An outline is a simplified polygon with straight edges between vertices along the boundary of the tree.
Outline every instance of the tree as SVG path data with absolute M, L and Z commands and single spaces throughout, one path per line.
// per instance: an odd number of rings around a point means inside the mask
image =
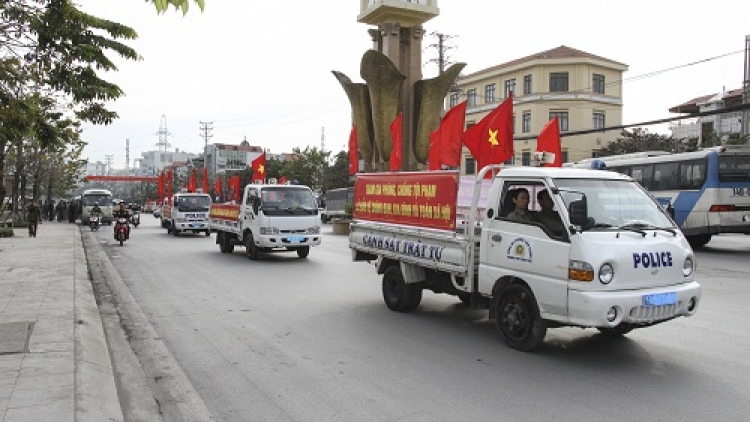
M 331 189 L 346 187 L 350 186 L 349 175 L 349 159 L 347 151 L 341 151 L 335 156 L 333 165 L 329 167 L 324 183 L 324 193 Z
M 622 130 L 621 137 L 602 148 L 599 152 L 600 156 L 606 156 L 648 151 L 665 151 L 673 153 L 693 151 L 697 149 L 697 139 L 676 139 L 670 135 L 666 135 L 651 133 L 646 129 L 640 128 L 636 128 L 632 131 Z
M 147 2 L 151 1 L 155 6 L 158 13 L 162 13 L 166 11 L 170 4 L 176 9 L 182 10 L 183 14 L 186 14 L 189 8 L 190 0 L 146 0 Z M 202 12 L 205 6 L 204 0 L 193 0 L 199 7 Z
M 291 180 L 296 180 L 300 184 L 308 186 L 313 190 L 317 191 L 323 188 L 324 176 L 328 166 L 328 159 L 331 153 L 320 150 L 316 147 L 310 148 L 308 145 L 303 152 L 298 148 L 293 148 L 293 153 L 297 158 L 284 163 L 282 174 L 287 176 Z

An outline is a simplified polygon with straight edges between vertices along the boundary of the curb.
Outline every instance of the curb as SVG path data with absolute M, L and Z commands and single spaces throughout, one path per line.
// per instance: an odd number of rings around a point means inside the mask
M 81 229 L 77 228 L 75 237 L 74 260 L 74 301 L 75 381 L 75 390 L 74 405 L 76 422 L 123 421 L 123 415 L 115 382 L 112 363 L 100 313 L 94 296 L 93 287 L 89 274 L 87 257 L 84 250 Z

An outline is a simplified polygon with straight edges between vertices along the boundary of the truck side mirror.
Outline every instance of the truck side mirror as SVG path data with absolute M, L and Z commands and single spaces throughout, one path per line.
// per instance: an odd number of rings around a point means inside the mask
M 568 208 L 568 213 L 572 224 L 578 226 L 584 227 L 588 224 L 587 203 L 585 196 L 578 200 L 571 201 Z

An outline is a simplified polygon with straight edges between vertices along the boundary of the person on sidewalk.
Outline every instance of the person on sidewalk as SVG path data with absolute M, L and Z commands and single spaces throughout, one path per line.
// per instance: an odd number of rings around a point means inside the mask
M 71 200 L 68 206 L 68 222 L 71 223 L 75 223 L 76 218 L 77 216 L 76 212 L 77 210 L 77 206 L 75 200 Z
M 66 206 L 64 200 L 60 200 L 57 204 L 55 208 L 55 212 L 56 216 L 58 222 L 63 222 Z
M 38 206 L 38 201 L 34 200 L 27 208 L 27 217 L 28 225 L 29 237 L 36 237 L 38 227 L 38 223 L 41 219 L 41 209 L 39 205 Z

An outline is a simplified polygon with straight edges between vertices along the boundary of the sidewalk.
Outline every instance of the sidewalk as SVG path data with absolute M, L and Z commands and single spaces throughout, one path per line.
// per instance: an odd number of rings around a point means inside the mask
M 109 352 L 93 291 L 79 229 L 76 224 L 52 222 L 47 221 L 39 225 L 37 238 L 29 238 L 26 229 L 16 229 L 14 238 L 0 238 L 0 422 L 84 422 L 122 421 L 123 417 L 117 394 Z

